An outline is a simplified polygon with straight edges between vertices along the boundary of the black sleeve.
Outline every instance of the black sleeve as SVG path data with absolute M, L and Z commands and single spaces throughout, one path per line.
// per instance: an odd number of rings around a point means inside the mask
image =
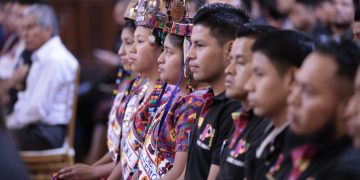
M 218 133 L 214 143 L 214 148 L 212 154 L 212 164 L 216 165 L 220 165 L 222 150 L 224 149 L 223 144 L 225 140 L 227 140 L 233 130 L 234 126 L 231 114 L 237 110 L 241 107 L 240 102 L 236 101 L 229 101 L 225 107 L 223 109 L 223 113 L 220 114 L 217 121 L 218 123 Z
M 325 171 L 327 172 L 322 172 L 325 178 L 323 179 L 334 180 L 342 179 L 351 180 L 359 180 L 360 178 L 360 158 L 358 157 L 353 157 L 353 159 L 348 159 L 347 161 L 337 162 L 337 163 L 334 167 L 329 170 Z

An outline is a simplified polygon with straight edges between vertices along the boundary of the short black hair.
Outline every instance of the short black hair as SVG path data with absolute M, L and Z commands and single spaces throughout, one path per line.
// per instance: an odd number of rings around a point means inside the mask
M 279 9 L 278 11 L 276 0 L 258 0 L 260 7 L 261 10 L 264 11 L 270 15 L 273 19 L 277 20 L 281 20 L 286 18 L 287 17 L 286 14 L 279 12 Z
M 125 18 L 125 22 L 123 26 L 123 29 L 127 28 L 133 31 L 135 31 L 136 27 L 135 21 L 131 19 Z
M 155 38 L 155 45 L 158 47 L 163 47 L 164 38 L 164 34 L 163 30 L 159 28 L 156 28 L 152 30 L 152 34 Z
M 296 4 L 297 3 L 301 4 L 308 8 L 315 8 L 320 2 L 317 0 L 296 0 Z
M 237 30 L 236 34 L 236 38 L 239 38 L 247 36 L 252 36 L 256 38 L 257 38 L 264 35 L 268 33 L 274 32 L 280 30 L 272 26 L 266 25 L 260 25 L 251 23 L 247 23 L 242 26 L 240 26 Z
M 312 39 L 308 36 L 303 33 L 295 31 L 289 30 L 282 30 L 280 31 L 276 31 L 265 35 L 258 38 L 253 45 L 252 50 L 254 52 L 258 51 L 264 54 L 274 65 L 278 71 L 280 75 L 285 74 L 289 68 L 294 67 L 300 67 L 305 58 L 312 52 L 314 48 L 314 44 Z
M 360 7 L 358 6 L 355 11 L 354 17 L 354 21 L 357 22 L 359 22 L 360 20 Z
M 340 78 L 342 82 L 343 81 L 345 80 L 349 82 L 347 87 L 348 95 L 352 93 L 352 85 L 353 85 L 360 61 L 360 49 L 358 45 L 354 42 L 350 40 L 346 39 L 342 39 L 338 42 L 334 41 L 329 41 L 325 43 L 319 44 L 317 44 L 317 47 L 316 52 L 320 53 L 321 54 L 331 56 L 336 62 L 338 66 L 337 73 L 336 71 L 336 76 Z M 343 88 L 344 84 L 339 88 Z
M 207 4 L 200 8 L 196 14 L 193 20 L 194 25 L 202 25 L 209 28 L 212 36 L 217 39 L 218 45 L 222 45 L 228 41 L 235 39 L 236 35 L 236 31 L 237 27 L 245 23 L 249 22 L 249 17 L 243 11 L 236 8 L 231 5 L 227 4 L 217 3 L 212 4 Z
M 176 46 L 176 47 L 181 49 L 183 48 L 184 36 L 182 36 L 171 34 L 167 34 L 166 37 L 169 37 L 171 43 Z

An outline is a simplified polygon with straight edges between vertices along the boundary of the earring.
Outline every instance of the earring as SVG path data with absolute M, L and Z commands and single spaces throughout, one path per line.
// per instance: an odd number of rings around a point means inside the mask
M 156 38 L 155 37 L 153 34 L 153 30 L 151 28 L 150 33 L 150 35 L 148 39 L 151 46 L 152 44 L 152 46 L 155 45 Z

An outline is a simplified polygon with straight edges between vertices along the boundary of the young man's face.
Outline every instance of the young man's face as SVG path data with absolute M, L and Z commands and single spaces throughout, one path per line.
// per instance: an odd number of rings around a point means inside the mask
M 344 25 L 351 24 L 353 20 L 355 11 L 355 5 L 353 4 L 353 0 L 334 0 L 334 5 L 336 10 L 335 13 L 336 13 L 335 18 L 335 23 L 342 25 Z
M 300 3 L 295 3 L 290 12 L 290 20 L 296 29 L 301 30 L 306 30 L 307 27 L 309 27 L 311 22 L 314 17 L 314 10 Z
M 324 2 L 320 2 L 320 4 L 316 7 L 315 8 L 315 14 L 316 18 L 319 22 L 325 24 L 323 25 L 328 25 L 328 24 L 333 22 L 335 20 L 333 20 L 335 16 L 335 7 L 333 3 L 329 1 L 322 1 Z
M 243 37 L 235 40 L 232 46 L 231 51 L 229 55 L 229 64 L 225 70 L 226 78 L 225 86 L 226 90 L 226 97 L 230 98 L 242 100 L 246 100 L 248 92 L 245 89 L 245 83 L 250 79 L 252 72 L 252 53 L 251 48 L 255 41 L 255 38 L 247 37 Z
M 337 68 L 336 61 L 329 59 L 333 57 L 323 55 L 318 53 L 313 53 L 308 56 L 304 63 L 296 75 L 296 82 L 293 90 L 288 99 L 288 118 L 290 122 L 290 126 L 293 132 L 299 135 L 311 136 L 316 134 L 324 128 L 329 123 L 337 118 L 338 105 L 340 102 L 335 88 L 334 79 Z
M 360 23 L 358 20 L 357 22 L 353 22 L 352 28 L 353 36 L 353 40 L 358 41 L 360 41 Z
M 292 8 L 294 3 L 295 3 L 295 0 L 278 0 L 276 1 L 277 9 L 281 12 L 287 14 L 291 9 Z
M 248 98 L 250 104 L 254 109 L 254 113 L 259 116 L 263 116 L 272 118 L 278 115 L 285 110 L 287 105 L 286 100 L 289 93 L 292 79 L 292 74 L 290 70 L 282 75 L 278 71 L 272 62 L 268 58 L 267 56 L 260 52 L 256 51 L 253 56 L 252 69 L 252 76 L 250 80 L 245 84 L 245 89 L 249 91 Z
M 348 129 L 348 133 L 352 136 L 354 141 L 354 145 L 359 149 L 360 149 L 360 69 L 359 67 L 357 74 L 354 87 L 355 91 L 354 95 L 353 95 L 349 104 L 347 108 L 347 114 L 348 118 L 347 125 Z
M 228 45 L 220 46 L 216 39 L 210 34 L 210 29 L 202 25 L 195 25 L 193 29 L 191 38 L 192 44 L 188 56 L 189 61 L 190 69 L 193 74 L 193 77 L 195 81 L 210 83 L 217 82 L 219 79 L 224 78 L 224 70 L 228 64 L 226 59 L 227 55 Z

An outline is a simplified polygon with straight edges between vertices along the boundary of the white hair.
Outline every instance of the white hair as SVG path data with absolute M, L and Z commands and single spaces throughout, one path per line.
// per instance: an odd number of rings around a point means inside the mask
M 54 10 L 51 6 L 43 4 L 35 4 L 29 7 L 28 7 L 24 13 L 24 16 L 34 15 L 37 21 L 38 25 L 39 25 L 44 28 L 51 28 L 52 30 L 52 34 L 50 35 L 54 36 L 59 34 L 59 26 L 58 22 L 57 17 Z

